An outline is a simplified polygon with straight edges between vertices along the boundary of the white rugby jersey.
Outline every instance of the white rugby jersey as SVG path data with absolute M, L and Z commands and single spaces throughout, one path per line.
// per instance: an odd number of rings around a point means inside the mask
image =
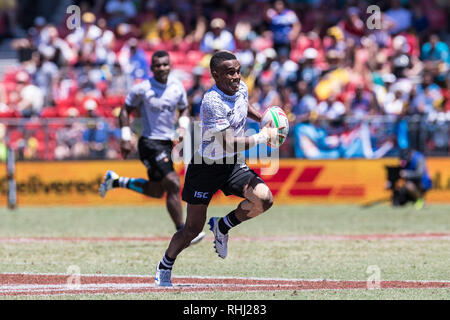
M 248 110 L 248 88 L 244 82 L 240 81 L 239 91 L 235 94 L 231 96 L 225 94 L 215 85 L 207 91 L 204 95 L 200 109 L 200 115 L 202 131 L 202 143 L 200 144 L 199 153 L 204 157 L 211 159 L 219 159 L 233 156 L 237 153 L 229 153 L 225 151 L 220 143 L 211 135 L 231 127 L 235 137 L 244 136 L 244 131 Z
M 167 84 L 158 83 L 152 76 L 149 80 L 146 80 L 133 86 L 126 98 L 125 104 L 131 107 L 140 108 L 140 112 L 142 120 L 143 129 L 142 136 L 152 139 L 161 140 L 170 140 L 173 138 L 175 126 L 175 109 L 183 110 L 188 106 L 187 95 L 185 90 L 181 82 L 169 76 Z

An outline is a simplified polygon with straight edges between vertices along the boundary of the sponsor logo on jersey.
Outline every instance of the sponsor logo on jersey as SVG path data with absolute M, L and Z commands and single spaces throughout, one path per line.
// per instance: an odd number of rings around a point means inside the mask
M 229 117 L 234 114 L 234 109 L 233 109 L 227 113 L 227 117 Z

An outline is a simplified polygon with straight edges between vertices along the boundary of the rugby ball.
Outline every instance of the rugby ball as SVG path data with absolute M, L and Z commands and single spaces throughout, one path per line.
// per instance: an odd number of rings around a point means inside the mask
M 264 112 L 260 124 L 260 129 L 270 124 L 271 127 L 280 128 L 278 138 L 276 141 L 269 141 L 267 144 L 272 148 L 277 148 L 281 146 L 285 141 L 289 131 L 289 122 L 287 117 L 284 111 L 281 107 L 277 106 L 273 106 L 267 108 Z

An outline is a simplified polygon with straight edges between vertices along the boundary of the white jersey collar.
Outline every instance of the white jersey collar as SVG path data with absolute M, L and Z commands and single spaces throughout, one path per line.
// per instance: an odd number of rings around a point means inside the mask
M 167 87 L 168 82 L 168 80 L 166 84 L 161 83 L 157 81 L 153 76 L 152 78 L 151 76 L 150 81 L 152 85 L 153 86 L 160 89 L 163 89 Z
M 219 93 L 224 99 L 228 101 L 233 102 L 236 100 L 237 93 L 233 94 L 235 95 L 231 95 L 231 96 L 226 94 L 218 88 L 216 84 L 214 84 L 213 89 Z

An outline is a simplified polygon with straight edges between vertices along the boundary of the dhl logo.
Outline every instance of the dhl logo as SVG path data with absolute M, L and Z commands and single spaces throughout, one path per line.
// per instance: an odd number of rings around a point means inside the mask
M 312 166 L 300 167 L 291 166 L 287 167 L 280 167 L 276 174 L 268 176 L 261 174 L 261 168 L 251 168 L 262 177 L 271 190 L 274 196 L 279 197 L 317 197 L 317 198 L 333 196 L 346 197 L 364 197 L 366 194 L 365 186 L 361 185 L 342 185 L 338 186 L 322 185 L 318 184 L 317 180 L 326 167 L 322 166 Z M 180 172 L 180 176 L 184 176 L 184 167 Z
M 358 185 L 343 185 L 339 186 L 319 185 L 317 181 L 321 173 L 325 168 L 322 166 L 308 166 L 306 167 L 283 167 L 279 169 L 276 175 L 268 176 L 262 176 L 274 195 L 282 196 L 278 193 L 285 193 L 284 196 L 307 197 L 327 197 L 333 195 L 344 197 L 361 197 L 365 195 L 365 190 L 364 186 Z M 260 168 L 253 170 L 258 173 L 260 173 Z

